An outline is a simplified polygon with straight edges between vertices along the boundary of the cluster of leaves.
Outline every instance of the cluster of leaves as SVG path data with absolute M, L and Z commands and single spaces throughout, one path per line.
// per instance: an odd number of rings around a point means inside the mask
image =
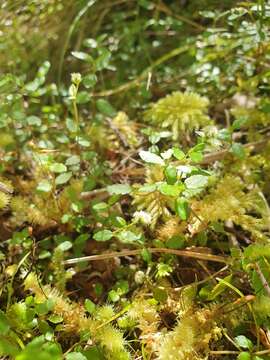
M 0 357 L 21 360 L 59 360 L 195 359 L 270 360 L 270 167 L 269 34 L 270 3 L 263 0 L 256 2 L 214 1 L 155 1 L 67 0 L 19 1 L 4 0 L 0 7 L 0 46 L 1 50 L 0 93 L 0 250 L 1 265 L 0 282 Z

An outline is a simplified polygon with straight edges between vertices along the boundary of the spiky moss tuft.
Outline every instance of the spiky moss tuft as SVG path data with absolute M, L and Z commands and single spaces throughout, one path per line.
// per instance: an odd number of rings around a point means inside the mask
M 42 286 L 36 275 L 31 272 L 26 278 L 24 282 L 25 289 L 34 293 L 38 302 L 42 302 L 51 299 L 54 305 L 52 312 L 63 317 L 63 326 L 62 331 L 69 333 L 75 333 L 80 334 L 88 331 L 92 341 L 102 346 L 106 360 L 127 360 L 131 358 L 125 347 L 125 341 L 122 332 L 109 324 L 107 324 L 108 316 L 112 314 L 111 309 L 104 307 L 99 313 L 99 320 L 87 316 L 84 306 L 71 301 L 50 285 Z M 107 317 L 101 319 L 101 313 L 102 314 Z
M 211 124 L 211 120 L 207 114 L 207 110 L 209 103 L 208 99 L 192 92 L 184 92 L 177 91 L 153 104 L 151 108 L 145 112 L 145 120 L 163 128 L 170 128 L 172 131 L 174 140 L 181 139 L 186 133 L 190 133 L 201 128 Z
M 185 221 L 181 221 L 178 217 L 172 217 L 158 228 L 156 232 L 156 236 L 159 240 L 164 241 L 168 241 L 171 237 L 182 234 L 186 230 L 187 224 Z
M 192 218 L 189 225 L 189 229 L 193 235 L 203 230 L 212 222 L 225 221 L 230 220 L 241 227 L 245 230 L 251 233 L 252 237 L 256 240 L 261 241 L 267 240 L 266 236 L 264 235 L 263 230 L 267 230 L 267 222 L 260 213 L 260 209 L 257 204 L 259 197 L 256 189 L 247 192 L 246 184 L 238 177 L 230 175 L 227 175 L 219 181 L 216 187 L 211 190 L 210 193 L 200 200 L 194 200 L 191 206 L 194 212 L 197 216 Z M 254 212 L 257 216 L 249 215 Z
M 157 344 L 157 360 L 203 360 L 208 359 L 210 341 L 217 340 L 221 337 L 221 329 L 215 324 L 214 319 L 215 312 L 212 313 L 209 309 L 195 311 L 195 313 L 190 311 L 185 314 L 179 321 L 178 325 L 174 329 L 163 336 Z
M 9 205 L 10 199 L 10 195 L 7 194 L 0 191 L 0 210 L 4 209 Z

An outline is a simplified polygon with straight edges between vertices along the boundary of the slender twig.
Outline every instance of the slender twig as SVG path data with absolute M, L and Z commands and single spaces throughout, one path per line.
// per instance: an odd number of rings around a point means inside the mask
M 226 149 L 211 153 L 210 154 L 206 154 L 203 159 L 200 163 L 201 165 L 205 165 L 224 159 L 224 158 L 230 151 L 230 149 Z M 253 151 L 257 151 L 268 143 L 270 139 L 270 133 L 264 135 L 264 139 L 259 141 L 253 142 L 248 143 L 243 145 L 244 148 Z
M 2 183 L 0 183 L 0 191 L 7 194 L 12 194 L 13 192 L 13 190 L 9 188 L 9 187 Z
M 240 353 L 239 351 L 238 351 L 223 350 L 219 351 L 210 351 L 210 354 L 213 355 L 227 355 L 234 354 L 236 355 Z
M 154 253 L 163 253 L 186 257 L 202 260 L 223 263 L 228 263 L 228 259 L 226 257 L 215 255 L 197 252 L 192 251 L 188 250 L 178 250 L 163 248 L 146 248 L 149 252 Z M 76 264 L 87 261 L 92 261 L 105 260 L 118 257 L 133 256 L 141 255 L 142 249 L 137 249 L 135 250 L 125 250 L 117 252 L 105 253 L 106 254 L 93 255 L 70 259 L 63 261 L 63 264 L 69 265 L 72 264 Z
M 256 271 L 262 283 L 263 287 L 270 298 L 270 287 L 260 267 L 258 263 L 255 264 L 256 268 Z

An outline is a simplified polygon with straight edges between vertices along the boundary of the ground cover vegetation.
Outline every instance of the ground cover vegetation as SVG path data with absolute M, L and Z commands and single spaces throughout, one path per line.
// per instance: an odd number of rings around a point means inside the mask
M 0 6 L 0 291 L 0 359 L 31 360 L 140 360 L 230 360 L 270 360 L 270 154 L 270 5 L 267 1 L 165 0 L 2 0 Z

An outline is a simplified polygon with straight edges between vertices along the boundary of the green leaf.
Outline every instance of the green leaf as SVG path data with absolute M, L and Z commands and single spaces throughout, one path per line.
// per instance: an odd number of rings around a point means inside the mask
M 56 177 L 55 182 L 56 185 L 60 185 L 64 184 L 68 182 L 72 176 L 72 172 L 66 172 L 61 174 Z
M 166 160 L 170 159 L 173 153 L 172 149 L 168 149 L 167 151 L 161 153 L 161 157 L 165 160 Z
M 40 118 L 36 116 L 32 115 L 32 116 L 27 117 L 27 123 L 31 126 L 41 126 L 41 122 L 42 123 Z
M 82 146 L 83 147 L 89 147 L 91 143 L 90 142 L 89 140 L 82 137 L 78 137 L 78 144 Z
M 164 160 L 159 156 L 153 153 L 148 151 L 143 151 L 143 150 L 139 152 L 139 157 L 140 155 L 141 159 L 148 163 L 156 164 L 160 165 L 164 165 Z
M 84 104 L 90 101 L 91 99 L 91 98 L 90 94 L 86 91 L 82 91 L 78 92 L 78 93 L 76 97 L 76 102 L 79 104 Z
M 54 172 L 55 173 L 62 173 L 67 171 L 67 167 L 64 164 L 60 163 L 54 163 L 49 166 L 50 171 Z
M 240 129 L 248 123 L 248 118 L 244 116 L 242 117 L 240 117 L 235 120 L 234 121 L 232 125 L 232 129 L 234 130 L 238 130 Z
M 142 235 L 141 234 L 137 234 L 131 231 L 127 230 L 124 230 L 117 234 L 117 238 L 122 242 L 128 244 L 136 242 L 140 242 L 142 237 Z
M 207 185 L 208 181 L 208 177 L 203 175 L 193 175 L 191 176 L 185 180 L 185 184 L 187 188 L 188 189 L 192 189 L 203 188 Z
M 106 100 L 102 99 L 98 99 L 96 103 L 97 108 L 99 112 L 105 115 L 110 117 L 114 117 L 117 113 L 117 112 L 113 106 Z
M 162 303 L 166 302 L 166 301 L 168 297 L 168 295 L 166 289 L 163 287 L 155 287 L 153 290 L 153 296 L 155 300 Z
M 113 236 L 113 233 L 109 230 L 102 230 L 95 233 L 93 237 L 96 241 L 101 242 L 110 240 Z
M 237 360 L 251 360 L 251 356 L 250 353 L 246 352 L 242 352 L 237 356 Z
M 13 359 L 19 353 L 19 349 L 17 345 L 16 346 L 13 340 L 13 343 L 11 339 L 7 339 L 3 337 L 0 337 L 0 356 L 10 356 L 10 359 Z
M 222 293 L 227 289 L 227 285 L 222 281 L 221 281 L 214 287 L 209 295 L 208 300 L 213 300 L 215 299 Z M 224 279 L 222 279 L 228 283 L 231 283 L 232 279 L 232 275 L 231 274 L 227 276 Z
M 184 152 L 178 148 L 174 147 L 173 148 L 173 154 L 175 158 L 179 160 L 183 160 L 185 157 L 186 156 Z
M 0 312 L 0 334 L 3 335 L 7 334 L 10 328 L 10 327 L 7 317 L 3 311 L 1 309 Z
M 203 159 L 203 153 L 199 151 L 191 151 L 189 154 L 190 159 L 194 162 L 201 162 Z
M 107 189 L 110 194 L 114 194 L 119 195 L 129 194 L 132 190 L 131 186 L 127 184 L 116 184 L 108 186 L 107 185 Z
M 65 358 L 67 359 L 65 360 L 87 360 L 87 356 L 86 358 L 81 352 L 71 352 L 67 354 Z
M 175 183 L 177 180 L 177 170 L 176 168 L 172 166 L 168 166 L 168 168 L 167 166 L 164 172 L 166 179 L 167 183 L 171 185 L 175 184 Z
M 237 345 L 242 348 L 251 350 L 253 348 L 253 344 L 252 341 L 245 336 L 244 335 L 240 335 L 234 338 L 234 339 Z
M 49 321 L 54 324 L 58 324 L 62 322 L 63 321 L 63 317 L 57 314 L 52 314 L 48 317 L 48 321 Z
M 63 252 L 68 250 L 72 248 L 72 243 L 69 241 L 65 241 L 63 242 L 56 247 Z
M 142 248 L 141 254 L 142 258 L 145 262 L 150 263 L 152 259 L 152 255 L 150 251 L 148 249 L 144 248 L 143 250 Z
M 47 180 L 43 180 L 38 184 L 37 189 L 37 191 L 41 192 L 45 192 L 46 193 L 50 192 L 52 188 L 52 184 Z
M 155 184 L 147 184 L 142 186 L 137 190 L 140 192 L 150 193 L 153 192 L 157 190 L 157 185 Z
M 243 145 L 239 143 L 235 143 L 231 146 L 231 150 L 234 155 L 238 158 L 241 159 L 245 159 L 246 155 L 245 149 Z
M 66 160 L 65 164 L 68 166 L 76 165 L 80 163 L 80 157 L 78 155 L 74 155 L 70 157 Z
M 94 74 L 90 74 L 83 77 L 83 84 L 86 88 L 90 88 L 94 87 L 97 82 L 97 76 Z
M 95 60 L 95 66 L 97 71 L 99 71 L 105 68 L 108 68 L 109 64 L 109 61 L 111 57 L 111 53 L 108 49 L 104 48 L 99 48 L 99 52 L 100 56 Z
M 182 249 L 184 247 L 185 243 L 185 237 L 182 235 L 173 235 L 166 243 L 166 247 L 172 249 Z
M 84 52 L 74 51 L 70 53 L 76 58 L 80 60 L 87 61 L 87 62 L 91 62 L 93 61 L 92 57 L 88 54 Z
M 66 121 L 66 125 L 68 130 L 72 133 L 76 133 L 77 131 L 77 125 L 73 119 L 69 118 L 67 118 Z
M 158 189 L 162 194 L 167 196 L 178 197 L 180 194 L 184 189 L 184 188 L 183 184 L 171 185 L 164 183 L 160 185 L 159 184 Z
M 268 244 L 252 244 L 250 245 L 244 249 L 244 256 L 251 262 L 255 261 L 261 258 L 261 257 L 265 257 L 270 258 L 270 245 Z
M 193 147 L 191 148 L 189 152 L 202 152 L 205 148 L 205 143 L 201 142 L 202 143 L 199 143 Z
M 181 220 L 187 220 L 190 212 L 189 207 L 187 200 L 182 198 L 177 198 L 175 202 L 175 210 L 176 214 L 180 217 Z
M 87 312 L 91 314 L 95 311 L 96 307 L 95 303 L 89 299 L 85 299 L 84 305 L 86 310 L 87 310 Z
M 115 302 L 119 301 L 120 300 L 120 296 L 117 291 L 113 290 L 110 290 L 108 294 L 108 297 L 110 301 Z
M 38 315 L 45 315 L 53 309 L 54 303 L 51 298 L 41 303 L 36 303 L 35 306 L 35 310 Z
M 88 349 L 83 351 L 83 353 L 87 358 L 87 360 L 104 360 L 104 357 L 101 352 L 97 346 L 93 346 L 95 347 L 88 348 Z
M 103 202 L 99 202 L 99 203 L 93 205 L 93 209 L 98 212 L 99 211 L 104 211 L 108 209 L 109 205 L 107 203 Z

